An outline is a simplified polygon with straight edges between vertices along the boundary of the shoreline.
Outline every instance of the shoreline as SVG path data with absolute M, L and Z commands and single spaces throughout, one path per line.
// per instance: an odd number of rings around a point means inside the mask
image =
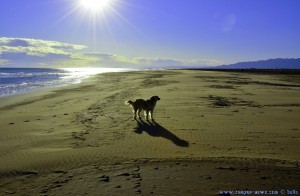
M 29 97 L 29 99 L 32 95 L 35 96 L 40 96 L 44 94 L 50 94 L 53 92 L 62 88 L 66 88 L 70 87 L 70 88 L 74 85 L 79 85 L 85 81 L 92 77 L 97 77 L 100 75 L 107 73 L 118 73 L 135 72 L 168 71 L 182 71 L 186 70 L 197 71 L 218 72 L 242 73 L 258 74 L 269 75 L 300 75 L 300 69 L 203 69 L 199 68 L 201 69 L 166 69 L 160 70 L 162 69 L 152 70 L 133 70 L 114 72 L 107 72 L 99 73 L 92 75 L 88 76 L 88 78 L 84 78 L 79 81 L 81 82 L 62 84 L 58 86 L 44 87 L 27 92 L 22 92 L 15 94 L 0 96 L 0 109 L 5 106 L 12 103 L 17 102 L 20 100 L 16 97 L 22 96 Z
M 45 86 L 38 87 L 24 91 L 21 91 L 14 93 L 2 95 L 0 97 L 0 101 L 4 101 L 9 100 L 9 99 L 15 97 L 13 96 L 23 95 L 27 97 L 28 94 L 37 94 L 40 92 L 47 91 L 47 89 L 57 89 L 67 87 L 71 85 L 74 85 L 82 83 L 85 80 L 96 75 L 106 73 L 123 72 L 127 72 L 134 71 L 133 69 L 125 68 L 0 68 L 1 69 L 3 69 L 14 70 L 14 69 L 23 71 L 25 70 L 39 70 L 42 75 L 42 77 L 46 77 L 50 75 L 44 74 L 48 72 L 46 71 L 53 70 L 51 71 L 56 70 L 55 74 L 60 76 L 57 78 L 52 80 L 48 80 L 52 82 L 49 86 Z M 29 72 L 25 72 L 25 74 L 35 74 L 35 71 L 33 73 Z M 8 72 L 11 74 L 16 74 L 13 72 Z M 66 74 L 64 75 L 59 75 L 61 74 Z M 17 79 L 19 78 L 14 78 Z M 64 78 L 69 78 L 67 79 Z M 23 82 L 26 83 L 28 82 Z
M 11 105 L 15 105 L 22 104 L 22 102 L 34 102 L 37 98 L 37 100 L 44 96 L 46 96 L 54 93 L 57 91 L 65 89 L 74 88 L 84 82 L 88 82 L 88 80 L 92 77 L 97 77 L 98 73 L 97 75 L 93 75 L 83 79 L 78 83 L 73 83 L 57 86 L 46 87 L 38 89 L 33 90 L 29 92 L 24 92 L 0 97 L 0 110 L 4 108 L 8 107 Z
M 299 137 L 299 123 L 297 119 L 300 113 L 298 79 L 286 80 L 286 75 L 248 75 L 241 73 L 215 72 L 184 70 L 164 70 L 162 71 L 153 71 L 106 73 L 90 77 L 79 84 L 48 90 L 40 94 L 28 95 L 28 99 L 22 102 L 23 95 L 15 99 L 21 103 L 0 107 L 0 140 L 1 144 L 0 153 L 0 177 L 4 180 L 0 184 L 0 190 L 11 192 L 15 186 L 20 187 L 15 194 L 26 191 L 34 185 L 37 193 L 53 195 L 75 194 L 74 190 L 82 193 L 97 194 L 97 186 L 118 195 L 122 193 L 150 195 L 151 192 L 159 194 L 176 193 L 184 195 L 189 188 L 191 195 L 203 194 L 214 195 L 220 190 L 268 189 L 277 189 L 281 183 L 285 189 L 291 188 L 300 190 L 299 186 L 292 181 L 300 177 L 300 155 L 294 152 L 300 148 Z M 124 105 L 124 101 L 150 97 L 157 94 L 161 98 L 154 111 L 156 122 L 148 122 L 143 119 L 138 121 L 133 120 L 130 106 Z M 172 184 L 185 184 L 188 188 L 176 191 Z M 235 186 L 235 175 L 242 176 L 240 186 Z M 77 188 L 83 178 L 92 185 L 83 184 L 81 190 Z M 203 183 L 202 190 L 197 189 L 199 180 Z

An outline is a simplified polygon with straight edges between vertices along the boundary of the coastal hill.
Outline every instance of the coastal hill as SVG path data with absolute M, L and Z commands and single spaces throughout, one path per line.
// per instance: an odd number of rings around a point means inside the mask
M 278 58 L 276 59 L 272 59 L 256 61 L 246 62 L 241 62 L 233 64 L 223 65 L 215 67 L 215 68 L 220 69 L 300 69 L 300 58 L 288 59 Z

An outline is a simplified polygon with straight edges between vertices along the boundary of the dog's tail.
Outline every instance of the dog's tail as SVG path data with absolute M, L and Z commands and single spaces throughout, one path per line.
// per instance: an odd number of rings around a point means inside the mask
M 125 100 L 125 105 L 132 105 L 134 103 L 130 100 L 126 101 Z

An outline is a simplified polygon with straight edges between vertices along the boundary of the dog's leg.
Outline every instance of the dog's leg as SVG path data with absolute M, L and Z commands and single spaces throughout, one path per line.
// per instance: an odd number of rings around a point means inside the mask
M 149 119 L 150 111 L 148 109 L 146 114 L 147 114 L 146 116 L 146 120 L 149 121 Z
M 141 118 L 140 114 L 141 112 L 140 108 L 139 110 L 138 108 L 138 117 Z
M 151 119 L 153 121 L 154 121 L 153 112 L 153 110 L 150 111 Z
M 137 111 L 135 108 L 133 111 L 133 119 L 136 119 L 136 115 Z

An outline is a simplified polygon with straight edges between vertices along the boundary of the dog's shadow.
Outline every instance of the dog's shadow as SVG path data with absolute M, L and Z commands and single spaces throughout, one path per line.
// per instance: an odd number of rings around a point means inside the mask
M 137 118 L 137 126 L 134 131 L 135 133 L 140 134 L 144 132 L 145 132 L 151 136 L 156 137 L 162 137 L 171 141 L 176 145 L 182 147 L 188 147 L 189 145 L 190 144 L 186 141 L 179 138 L 175 135 L 159 124 L 157 122 L 153 121 L 152 122 L 148 121 L 146 122 L 140 119 L 138 120 Z

